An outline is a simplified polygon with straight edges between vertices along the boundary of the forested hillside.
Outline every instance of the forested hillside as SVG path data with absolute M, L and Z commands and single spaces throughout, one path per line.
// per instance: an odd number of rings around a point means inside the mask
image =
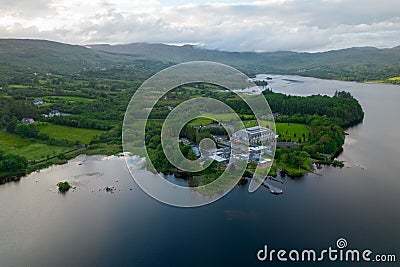
M 189 45 L 181 46 L 175 46 L 160 44 L 137 43 L 125 45 L 90 45 L 86 47 L 41 40 L 17 39 L 0 39 L 0 71 L 8 76 L 0 76 L 0 82 L 8 82 L 10 78 L 19 79 L 19 75 L 26 76 L 36 72 L 66 74 L 75 74 L 84 71 L 92 71 L 108 73 L 107 70 L 117 70 L 122 74 L 138 70 L 136 61 L 149 62 L 153 65 L 170 65 L 182 62 L 198 60 L 214 61 L 230 65 L 239 69 L 249 75 L 260 73 L 283 74 L 290 74 L 332 79 L 363 81 L 376 80 L 394 83 L 400 82 L 400 46 L 389 49 L 379 49 L 371 47 L 353 48 L 317 53 L 275 52 L 258 53 L 254 52 L 230 52 L 204 49 Z M 161 69 L 156 67 L 155 71 Z
M 189 45 L 181 46 L 174 46 L 159 44 L 135 43 L 126 45 L 89 45 L 93 49 L 114 54 L 119 54 L 141 56 L 147 58 L 162 60 L 170 62 L 181 62 L 197 60 L 208 60 L 228 64 L 236 67 L 248 74 L 258 73 L 290 74 L 316 77 L 320 78 L 361 81 L 370 80 L 385 79 L 400 76 L 400 46 L 389 49 L 379 49 L 372 47 L 351 48 L 318 53 L 300 53 L 284 51 L 280 52 L 268 52 L 264 53 L 248 52 L 230 52 L 204 49 Z
M 83 71 L 103 71 L 115 68 L 125 68 L 123 67 L 134 65 L 135 61 L 141 59 L 134 56 L 113 55 L 81 46 L 73 45 L 41 40 L 17 39 L 0 39 L 0 71 L 2 75 L 0 75 L 0 83 L 19 83 L 34 79 L 34 73 L 46 73 L 68 75 L 78 74 Z

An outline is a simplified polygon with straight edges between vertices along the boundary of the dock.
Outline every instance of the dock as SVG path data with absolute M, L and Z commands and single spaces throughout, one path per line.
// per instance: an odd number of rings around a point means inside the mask
M 269 191 L 273 194 L 282 194 L 283 192 L 283 190 L 275 186 L 274 186 L 271 184 L 266 180 L 263 181 L 263 186 L 264 186 L 269 189 Z

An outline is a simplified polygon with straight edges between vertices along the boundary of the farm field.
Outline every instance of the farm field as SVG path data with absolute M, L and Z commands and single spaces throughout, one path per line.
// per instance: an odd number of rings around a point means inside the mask
M 4 151 L 6 154 L 10 153 L 26 157 L 30 161 L 37 161 L 46 159 L 48 157 L 52 157 L 65 152 L 72 150 L 72 147 L 54 146 L 36 142 L 32 140 L 20 137 L 6 132 L 0 129 L 0 150 Z
M 42 132 L 49 135 L 51 138 L 63 140 L 64 139 L 75 142 L 78 141 L 84 144 L 88 144 L 94 136 L 102 134 L 106 132 L 106 131 L 90 129 L 82 128 L 78 128 L 48 123 L 45 123 L 38 126 L 38 129 Z
M 71 102 L 83 102 L 87 103 L 88 102 L 92 102 L 94 99 L 82 97 L 74 96 L 52 96 L 48 97 L 45 97 L 42 99 L 48 102 L 66 101 Z

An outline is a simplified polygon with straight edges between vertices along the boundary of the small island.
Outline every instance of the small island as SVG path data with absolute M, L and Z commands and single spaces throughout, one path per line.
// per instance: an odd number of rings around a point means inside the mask
M 57 184 L 59 192 L 64 193 L 66 193 L 72 186 L 66 181 L 62 182 L 60 182 Z

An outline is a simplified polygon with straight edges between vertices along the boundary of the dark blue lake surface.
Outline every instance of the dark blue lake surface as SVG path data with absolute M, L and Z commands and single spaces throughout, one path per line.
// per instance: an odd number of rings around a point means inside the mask
M 291 76 L 272 76 L 271 88 L 275 91 L 303 95 L 322 93 L 332 95 L 335 90 L 348 90 L 360 100 L 366 115 L 363 124 L 348 130 L 344 152 L 339 158 L 347 163 L 343 169 L 327 167 L 321 170 L 322 176 L 311 174 L 295 179 L 284 177 L 283 195 L 272 195 L 266 188 L 260 188 L 254 193 L 248 193 L 247 186 L 238 186 L 222 199 L 204 207 L 187 209 L 168 206 L 158 202 L 141 191 L 129 175 L 123 158 L 98 156 L 92 157 L 81 156 L 62 166 L 54 166 L 23 178 L 20 182 L 0 186 L 0 266 L 268 266 L 298 266 L 294 263 L 284 264 L 277 262 L 258 262 L 256 252 L 265 245 L 273 249 L 297 249 L 312 248 L 318 250 L 336 246 L 336 240 L 342 237 L 347 240 L 349 248 L 370 249 L 375 253 L 394 254 L 400 259 L 400 126 L 397 119 L 400 114 L 400 86 L 331 81 Z M 62 180 L 68 180 L 77 188 L 64 195 L 57 193 L 56 184 Z M 363 266 L 363 263 L 343 263 L 334 266 Z M 113 186 L 117 189 L 112 194 L 103 190 L 107 186 Z M 395 264 L 383 264 L 387 266 L 399 266 Z

